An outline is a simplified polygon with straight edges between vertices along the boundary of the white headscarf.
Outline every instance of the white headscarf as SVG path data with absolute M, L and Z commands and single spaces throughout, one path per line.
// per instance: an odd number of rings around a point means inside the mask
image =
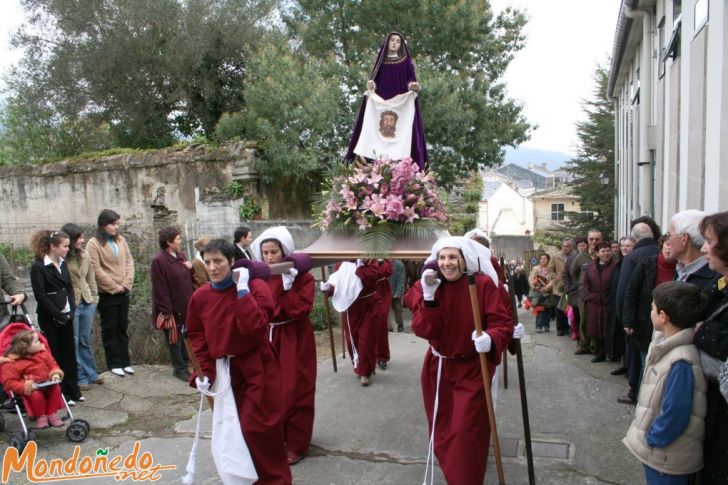
M 477 228 L 475 228 L 465 233 L 463 237 L 467 238 L 468 239 L 472 239 L 475 237 L 481 237 L 487 240 L 488 240 L 488 238 L 485 233 L 481 230 Z
M 460 250 L 463 255 L 466 267 L 465 273 L 481 273 L 491 278 L 497 288 L 499 284 L 498 276 L 491 262 L 491 251 L 485 247 L 473 240 L 465 237 L 455 236 L 439 238 L 432 247 L 432 251 L 426 262 L 437 261 L 440 250 L 447 248 L 456 248 Z
M 254 258 L 259 261 L 263 261 L 261 246 L 262 242 L 269 239 L 273 239 L 279 241 L 282 247 L 284 257 L 293 253 L 295 251 L 293 238 L 288 230 L 285 226 L 278 226 L 267 229 L 254 240 L 250 247 L 253 253 Z

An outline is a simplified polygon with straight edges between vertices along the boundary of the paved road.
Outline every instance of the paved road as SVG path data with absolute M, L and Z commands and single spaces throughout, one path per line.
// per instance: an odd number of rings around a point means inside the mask
M 392 360 L 388 370 L 378 372 L 369 388 L 361 388 L 348 363 L 339 358 L 339 373 L 333 374 L 330 360 L 320 361 L 316 400 L 317 411 L 311 455 L 292 468 L 295 483 L 304 485 L 395 484 L 421 484 L 424 476 L 427 441 L 426 422 L 421 402 L 419 375 L 427 344 L 410 333 L 390 333 Z M 532 434 L 534 442 L 536 479 L 539 484 L 619 484 L 642 483 L 641 468 L 621 443 L 632 416 L 633 408 L 618 404 L 615 400 L 624 388 L 625 378 L 608 375 L 614 365 L 589 363 L 589 356 L 573 356 L 573 341 L 551 334 L 527 334 L 523 342 Z M 74 408 L 77 415 L 90 421 L 94 428 L 90 438 L 81 446 L 81 456 L 94 455 L 99 448 L 109 448 L 109 456 L 130 454 L 136 441 L 140 443 L 142 452 L 151 450 L 156 464 L 178 466 L 176 471 L 161 471 L 161 483 L 178 483 L 186 464 L 194 430 L 197 401 L 193 391 L 174 379 L 165 367 L 143 366 L 135 377 L 122 379 L 107 378 L 108 383 L 87 393 L 88 401 Z M 509 389 L 503 389 L 502 378 L 497 400 L 497 421 L 503 449 L 506 483 L 511 484 L 528 484 L 515 359 L 509 358 Z M 39 456 L 46 458 L 69 458 L 73 447 L 57 429 L 39 436 Z M 219 484 L 209 452 L 209 433 L 203 433 L 197 464 L 197 484 Z M 497 483 L 494 463 L 491 459 L 486 483 Z M 527 314 L 521 314 L 528 332 L 533 332 L 533 318 Z M 83 483 L 120 483 L 110 478 L 87 480 Z M 13 475 L 9 483 L 29 483 L 24 477 Z M 202 430 L 210 430 L 208 410 L 204 415 Z M 434 483 L 445 483 L 438 470 Z M 7 420 L 12 431 L 18 425 L 14 419 Z

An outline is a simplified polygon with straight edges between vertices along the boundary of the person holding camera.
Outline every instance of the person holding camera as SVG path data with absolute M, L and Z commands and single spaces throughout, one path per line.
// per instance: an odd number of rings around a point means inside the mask
M 77 378 L 77 364 L 74 341 L 73 322 L 75 307 L 75 297 L 69 271 L 65 259 L 69 249 L 70 239 L 68 235 L 60 231 L 41 230 L 34 233 L 31 239 L 31 248 L 36 258 L 31 268 L 30 277 L 34 296 L 37 302 L 38 323 L 48 342 L 52 354 L 63 372 L 62 391 L 69 405 L 74 405 L 76 401 L 83 401 Z

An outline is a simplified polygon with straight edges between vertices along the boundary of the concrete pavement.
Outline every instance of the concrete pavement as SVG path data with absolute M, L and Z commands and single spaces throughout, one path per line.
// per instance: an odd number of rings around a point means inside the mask
M 368 389 L 360 386 L 348 362 L 341 359 L 340 342 L 337 338 L 339 373 L 333 373 L 330 359 L 319 362 L 313 444 L 310 455 L 292 468 L 294 483 L 311 485 L 388 484 L 421 484 L 424 477 L 428 435 L 419 386 L 420 367 L 427 348 L 426 342 L 407 332 L 389 334 L 392 357 L 388 371 L 378 371 Z M 608 375 L 615 365 L 590 363 L 590 356 L 573 356 L 574 343 L 566 337 L 557 337 L 555 333 L 535 334 L 532 316 L 524 312 L 521 317 L 528 330 L 523 345 L 537 483 L 544 484 L 620 484 L 643 483 L 641 467 L 620 442 L 631 421 L 633 408 L 615 402 L 627 383 L 623 377 Z M 107 378 L 107 384 L 87 391 L 87 401 L 75 407 L 73 412 L 92 423 L 91 436 L 81 446 L 81 456 L 94 455 L 97 449 L 109 448 L 109 456 L 129 454 L 138 440 L 141 452 L 150 451 L 156 464 L 177 466 L 175 471 L 161 471 L 160 483 L 178 483 L 185 467 L 193 436 L 198 402 L 194 391 L 172 377 L 167 367 L 139 365 L 136 377 L 120 379 Z M 500 385 L 497 401 L 497 420 L 507 484 L 528 484 L 515 359 L 509 358 L 509 389 Z M 203 413 L 203 438 L 198 451 L 196 484 L 219 484 L 211 459 L 209 446 L 210 410 Z M 39 457 L 68 459 L 74 447 L 59 430 L 38 433 Z M 497 483 L 495 464 L 491 458 L 486 483 Z M 97 478 L 84 483 L 120 483 L 112 478 Z M 17 474 L 11 477 L 10 483 L 31 483 Z M 17 429 L 15 418 L 7 419 L 10 431 Z M 445 483 L 438 469 L 434 483 Z

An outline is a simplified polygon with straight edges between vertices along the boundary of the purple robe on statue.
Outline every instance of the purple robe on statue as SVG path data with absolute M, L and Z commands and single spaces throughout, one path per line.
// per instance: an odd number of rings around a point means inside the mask
M 370 77 L 376 84 L 376 94 L 386 100 L 398 95 L 408 92 L 410 83 L 417 81 L 415 74 L 415 68 L 406 46 L 403 35 L 397 32 L 391 32 L 387 36 L 380 49 Z M 418 99 L 415 99 L 415 116 L 413 124 L 412 141 L 410 156 L 418 165 L 422 171 L 427 161 L 427 155 L 423 124 Z M 351 162 L 356 156 L 354 150 L 358 142 L 362 127 L 367 98 L 364 96 L 359 110 L 350 141 L 349 147 L 344 159 Z M 402 40 L 401 55 L 394 59 L 387 58 L 389 40 L 392 35 L 399 35 Z

